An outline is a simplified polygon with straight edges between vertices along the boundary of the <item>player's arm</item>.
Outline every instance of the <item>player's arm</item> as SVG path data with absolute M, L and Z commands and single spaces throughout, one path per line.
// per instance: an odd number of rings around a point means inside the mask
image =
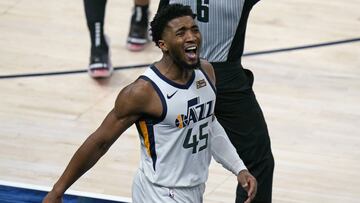
M 245 203 L 251 202 L 251 200 L 255 197 L 256 193 L 257 185 L 256 179 L 249 173 L 246 167 L 243 162 L 238 155 L 235 148 L 231 143 L 225 131 L 214 116 L 214 120 L 211 125 L 210 148 L 211 152 L 215 160 L 237 176 L 238 181 L 248 193 L 248 198 Z M 213 84 L 215 86 L 216 79 L 214 70 L 211 64 L 204 60 L 201 60 L 201 67 L 207 75 L 210 80 Z
M 228 138 L 224 129 L 219 123 L 215 116 L 211 126 L 211 138 L 210 142 L 211 152 L 217 162 L 221 163 L 225 168 L 232 172 L 237 176 L 241 170 L 246 170 L 246 167 L 236 152 L 236 150 Z M 213 68 L 211 64 L 204 60 L 201 60 L 201 67 L 204 71 L 208 77 L 210 81 L 215 85 L 215 73 Z
M 67 189 L 80 177 L 88 170 L 106 153 L 109 148 L 127 128 L 128 128 L 139 118 L 142 113 L 153 114 L 151 105 L 153 105 L 152 101 L 154 97 L 153 90 L 144 80 L 138 80 L 123 89 L 119 94 L 116 100 L 114 108 L 110 111 L 96 131 L 92 133 L 74 154 L 65 170 L 59 179 L 55 184 L 53 188 L 45 198 L 43 202 L 61 202 L 61 198 Z
M 235 148 L 231 143 L 225 131 L 215 117 L 213 123 L 212 121 L 210 132 L 211 132 L 210 141 L 210 149 L 214 159 L 224 167 L 236 175 L 239 183 L 248 193 L 248 198 L 245 203 L 251 202 L 251 200 L 255 197 L 257 188 L 257 184 L 256 180 L 248 171 L 246 167 L 243 162 L 238 155 Z

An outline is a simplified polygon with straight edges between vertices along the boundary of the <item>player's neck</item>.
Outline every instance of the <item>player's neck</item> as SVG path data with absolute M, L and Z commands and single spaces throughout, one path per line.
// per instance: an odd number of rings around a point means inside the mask
M 177 83 L 182 84 L 186 84 L 191 78 L 193 71 L 192 69 L 188 69 L 181 67 L 168 57 L 163 57 L 159 62 L 155 63 L 156 68 L 160 71 L 160 73 L 166 77 L 167 78 Z

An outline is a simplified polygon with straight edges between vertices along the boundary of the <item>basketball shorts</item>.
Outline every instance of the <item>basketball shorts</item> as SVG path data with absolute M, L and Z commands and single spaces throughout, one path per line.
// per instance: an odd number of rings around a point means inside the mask
M 178 187 L 170 188 L 161 186 L 154 184 L 147 179 L 145 175 L 140 168 L 136 173 L 133 181 L 132 192 L 132 202 L 135 203 L 190 203 L 188 202 L 195 203 L 203 203 L 203 196 L 205 189 L 205 184 L 201 184 L 197 186 L 191 187 Z

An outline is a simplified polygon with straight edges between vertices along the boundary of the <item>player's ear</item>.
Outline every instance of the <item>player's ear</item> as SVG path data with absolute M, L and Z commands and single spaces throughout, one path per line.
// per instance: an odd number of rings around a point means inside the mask
M 164 40 L 159 40 L 158 43 L 159 48 L 164 52 L 167 52 L 168 50 L 167 46 Z

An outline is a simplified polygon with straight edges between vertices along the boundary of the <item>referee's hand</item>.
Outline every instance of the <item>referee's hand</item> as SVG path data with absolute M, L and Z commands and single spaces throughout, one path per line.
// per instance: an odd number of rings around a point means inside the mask
M 244 203 L 250 203 L 254 198 L 256 194 L 257 190 L 257 182 L 255 178 L 246 170 L 241 170 L 243 171 L 240 171 L 237 177 L 239 184 L 247 191 L 248 197 Z

